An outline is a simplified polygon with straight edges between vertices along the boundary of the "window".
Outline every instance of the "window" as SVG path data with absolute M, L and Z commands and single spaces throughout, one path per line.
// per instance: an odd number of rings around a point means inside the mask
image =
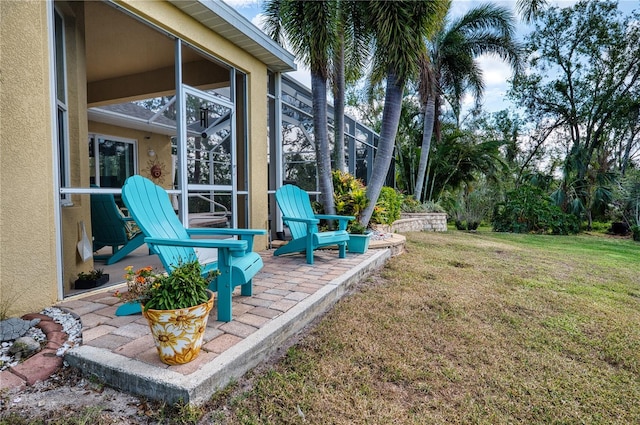
M 136 173 L 136 141 L 109 136 L 91 135 L 89 139 L 90 183 L 105 188 L 121 188 L 124 184 L 125 180 Z

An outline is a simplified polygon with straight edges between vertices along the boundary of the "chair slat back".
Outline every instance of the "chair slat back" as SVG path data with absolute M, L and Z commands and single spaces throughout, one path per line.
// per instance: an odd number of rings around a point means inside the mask
M 302 189 L 294 185 L 284 185 L 275 192 L 276 199 L 279 207 L 284 217 L 305 218 L 314 218 L 315 215 L 311 206 L 309 195 Z M 293 239 L 304 238 L 307 234 L 307 225 L 303 223 L 285 220 L 290 230 Z M 319 229 L 315 225 L 312 229 L 312 233 L 317 233 Z
M 147 237 L 188 240 L 189 235 L 173 210 L 168 193 L 162 188 L 144 177 L 137 175 L 128 178 L 123 186 L 122 193 L 123 200 L 131 215 L 135 220 L 140 228 Z M 186 261 L 197 258 L 194 248 L 165 246 L 156 245 L 151 247 L 159 256 L 165 268 L 169 272 L 182 261 Z
M 116 246 L 125 245 L 128 241 L 124 223 L 121 217 L 121 213 L 116 204 L 113 194 L 90 194 L 92 234 L 94 242 L 94 246 L 100 247 L 105 246 Z

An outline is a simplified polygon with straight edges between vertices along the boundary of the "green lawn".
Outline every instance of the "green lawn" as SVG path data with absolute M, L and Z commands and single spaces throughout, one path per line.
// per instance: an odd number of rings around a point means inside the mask
M 473 233 L 450 231 L 446 233 L 408 233 L 406 253 L 390 260 L 384 269 L 361 284 L 345 298 L 275 365 L 267 365 L 249 374 L 250 379 L 231 385 L 202 407 L 149 405 L 143 413 L 126 422 L 140 424 L 470 424 L 640 424 L 640 245 L 629 240 L 599 236 L 550 236 L 500 234 L 484 231 Z M 110 424 L 121 423 L 99 408 L 81 413 L 27 422 L 13 416 L 0 423 Z
M 231 418 L 215 408 L 204 416 L 211 418 L 227 416 L 229 423 L 397 424 L 432 423 L 452 424 L 555 423 L 640 424 L 640 245 L 627 240 L 590 236 L 569 237 L 501 234 L 482 232 L 475 234 L 451 231 L 444 234 L 426 233 L 408 234 L 407 253 L 391 260 L 380 274 L 371 278 L 358 292 L 343 300 L 303 341 L 291 348 L 285 358 L 263 375 L 257 376 L 250 391 L 235 391 L 227 400 L 231 409 Z

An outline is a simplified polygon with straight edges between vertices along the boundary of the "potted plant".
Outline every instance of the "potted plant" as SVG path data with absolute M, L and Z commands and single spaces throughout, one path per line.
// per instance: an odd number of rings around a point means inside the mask
M 333 172 L 334 200 L 337 214 L 354 216 L 357 218 L 350 222 L 347 227 L 347 232 L 351 235 L 347 244 L 347 251 L 354 253 L 363 253 L 367 251 L 371 235 L 363 225 L 359 221 L 365 208 L 369 205 L 369 200 L 366 195 L 366 188 L 362 182 L 349 173 L 343 172 L 337 170 Z
M 366 228 L 359 223 L 356 219 L 350 223 L 347 229 L 349 233 L 349 239 L 347 242 L 347 250 L 352 253 L 357 253 L 362 254 L 366 252 L 368 248 L 370 240 L 371 234 L 366 232 Z
M 139 302 L 142 307 L 142 314 L 147 319 L 161 361 L 170 365 L 184 364 L 196 358 L 200 351 L 209 313 L 213 307 L 214 293 L 208 289 L 209 282 L 219 275 L 219 271 L 212 272 L 206 277 L 202 276 L 202 268 L 197 259 L 186 262 L 181 262 L 172 269 L 171 274 L 157 273 L 150 267 L 144 267 L 134 272 L 131 266 L 125 268 L 128 291 L 124 293 L 117 292 L 116 296 L 127 302 Z
M 88 272 L 80 272 L 77 279 L 75 280 L 74 285 L 75 289 L 89 289 L 94 288 L 100 286 L 109 281 L 109 274 L 105 274 L 102 269 L 96 269 Z

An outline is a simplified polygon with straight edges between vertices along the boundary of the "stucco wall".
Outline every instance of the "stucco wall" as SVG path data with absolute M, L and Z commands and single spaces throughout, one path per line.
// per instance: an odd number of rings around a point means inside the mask
M 32 312 L 53 304 L 57 298 L 56 278 L 54 173 L 49 80 L 49 69 L 47 4 L 43 2 L 2 2 L 0 6 L 2 21 L 0 28 L 0 40 L 2 51 L 0 60 L 0 313 L 15 315 Z
M 84 12 L 84 4 L 79 2 L 73 3 L 61 3 L 57 3 L 65 17 L 65 50 L 67 86 L 66 91 L 68 111 L 68 144 L 70 183 L 71 187 L 87 187 L 89 183 L 89 168 L 87 142 L 86 73 L 85 49 L 83 28 Z M 63 283 L 65 293 L 73 288 L 73 284 L 79 272 L 89 272 L 94 266 L 92 258 L 84 262 L 77 251 L 77 243 L 81 237 L 80 228 L 80 223 L 84 223 L 88 233 L 90 229 L 90 199 L 88 195 L 71 195 L 72 204 L 61 207 L 61 212 L 63 243 Z
M 51 2 L 12 2 L 0 1 L 1 26 L 0 31 L 0 165 L 0 314 L 18 315 L 39 310 L 55 303 L 58 298 L 57 278 L 56 227 L 57 196 L 54 182 L 58 169 L 54 161 L 55 137 L 52 130 L 53 115 L 51 109 L 48 28 Z M 250 149 L 249 155 L 250 227 L 267 228 L 267 139 L 266 116 L 267 70 L 264 64 L 187 16 L 168 2 L 119 2 L 121 6 L 170 31 L 246 73 L 248 84 L 248 113 Z M 89 166 L 87 158 L 86 71 L 83 30 L 75 31 L 83 26 L 83 4 L 56 2 L 72 18 L 66 20 L 67 63 L 71 181 L 72 187 L 87 187 L 89 180 Z M 92 268 L 92 261 L 81 262 L 75 248 L 78 238 L 78 224 L 82 219 L 90 232 L 89 195 L 73 195 L 71 205 L 63 207 L 60 214 L 63 236 L 63 285 L 68 289 L 78 272 Z M 135 136 L 139 143 L 140 172 L 145 176 L 147 143 L 155 145 L 154 149 L 164 163 L 168 144 Z M 256 239 L 255 250 L 267 248 L 267 236 Z M 90 129 L 99 133 L 110 134 L 109 128 L 100 128 L 97 124 Z M 166 159 L 169 171 L 171 159 Z
M 263 79 L 253 75 L 249 82 L 250 106 L 249 111 L 251 126 L 249 134 L 250 140 L 249 165 L 249 190 L 251 195 L 250 204 L 250 227 L 268 230 L 268 164 L 267 160 L 268 146 L 267 142 L 268 138 L 266 122 L 267 112 L 267 77 L 265 68 Z M 254 250 L 263 250 L 267 248 L 268 238 L 265 236 L 256 238 Z

